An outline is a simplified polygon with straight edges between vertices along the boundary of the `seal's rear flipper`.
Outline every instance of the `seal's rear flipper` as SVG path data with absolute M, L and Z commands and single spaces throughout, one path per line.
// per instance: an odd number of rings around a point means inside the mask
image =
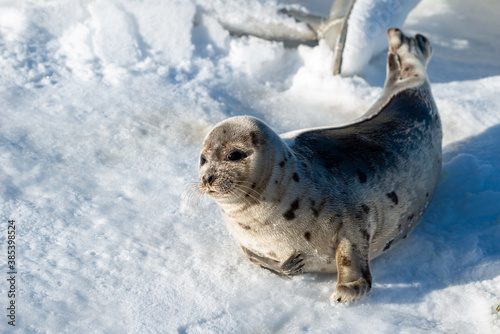
M 426 68 L 427 64 L 432 55 L 432 46 L 426 37 L 420 34 L 415 35 L 415 37 L 407 36 L 399 28 L 390 28 L 387 32 L 389 47 L 386 87 L 396 84 L 401 80 L 412 79 L 417 82 L 427 79 Z

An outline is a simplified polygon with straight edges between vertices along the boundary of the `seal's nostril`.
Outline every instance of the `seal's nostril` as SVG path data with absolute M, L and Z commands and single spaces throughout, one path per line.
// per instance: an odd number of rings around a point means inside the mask
M 205 184 L 210 184 L 212 183 L 214 178 L 213 175 L 209 175 L 211 176 L 207 176 L 203 177 L 203 180 Z

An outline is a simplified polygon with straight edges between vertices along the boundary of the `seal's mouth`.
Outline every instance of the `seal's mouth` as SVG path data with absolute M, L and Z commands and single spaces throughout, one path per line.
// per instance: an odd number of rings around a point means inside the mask
M 223 196 L 225 195 L 224 191 L 221 190 L 223 189 L 216 189 L 219 187 L 212 185 L 206 185 L 202 180 L 199 185 L 199 189 L 202 194 L 208 195 L 212 197 L 218 197 Z
M 200 178 L 198 187 L 201 193 L 206 194 L 212 197 L 224 197 L 229 196 L 233 193 L 235 189 L 235 185 L 232 179 L 228 177 L 222 177 L 218 175 L 215 175 L 207 177 L 205 176 Z
M 207 195 L 213 199 L 217 201 L 223 200 L 226 199 L 231 198 L 234 196 L 233 193 L 230 192 L 226 193 L 215 190 L 208 190 L 204 191 L 204 194 Z

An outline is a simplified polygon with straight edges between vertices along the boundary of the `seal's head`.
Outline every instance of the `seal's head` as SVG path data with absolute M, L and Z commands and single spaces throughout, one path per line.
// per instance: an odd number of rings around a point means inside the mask
M 245 116 L 238 116 L 227 119 L 215 126 L 207 136 L 204 141 L 200 156 L 199 167 L 199 188 L 202 193 L 207 194 L 219 201 L 235 199 L 263 187 L 262 180 L 265 174 L 270 172 L 274 162 L 273 154 L 268 154 L 280 139 L 266 124 L 256 118 Z

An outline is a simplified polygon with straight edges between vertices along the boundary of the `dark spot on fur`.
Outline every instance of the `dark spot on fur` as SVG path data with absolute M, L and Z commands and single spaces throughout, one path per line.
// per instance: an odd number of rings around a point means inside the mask
M 372 277 L 370 273 L 368 264 L 365 265 L 367 266 L 362 266 L 361 270 L 361 274 L 363 278 L 367 281 L 369 289 L 371 289 L 372 283 Z
M 347 257 L 345 256 L 341 256 L 340 261 L 340 265 L 344 267 L 350 267 L 352 265 L 352 261 Z
M 253 190 L 256 186 L 256 183 L 253 183 L 251 187 L 252 187 Z
M 370 208 L 365 204 L 362 204 L 361 207 L 364 213 L 368 214 L 370 212 Z
M 285 165 L 285 161 L 281 161 L 279 164 L 279 166 L 283 168 Z
M 315 217 L 319 217 L 320 214 L 323 209 L 326 202 L 326 200 L 324 199 L 319 203 L 318 207 L 315 207 L 316 203 L 313 199 L 310 199 L 311 207 L 310 207 Z
M 295 182 L 299 182 L 300 180 L 299 175 L 296 173 L 293 174 L 293 179 Z
M 401 230 L 402 226 L 401 224 L 398 224 L 398 230 Z
M 414 214 L 413 213 L 408 216 L 408 221 L 412 220 L 414 218 Z
M 356 294 L 359 294 L 360 290 L 360 286 L 356 284 L 354 285 L 353 286 L 354 290 Z
M 389 250 L 394 240 L 392 239 L 393 240 L 389 240 L 385 245 L 383 249 L 383 251 Z
M 237 224 L 241 225 L 239 226 L 246 230 L 251 230 L 251 227 L 247 225 L 239 223 Z
M 290 206 L 290 209 L 283 214 L 284 218 L 288 220 L 292 220 L 295 219 L 295 212 L 299 207 L 299 198 L 298 198 L 292 202 Z
M 405 71 L 409 71 L 410 68 L 409 67 L 405 67 L 404 70 Z
M 223 130 L 223 134 L 226 134 L 227 132 L 224 128 Z
M 370 237 L 370 235 L 366 229 L 364 229 L 362 230 L 363 238 L 367 241 L 369 241 Z
M 314 216 L 317 217 L 319 216 L 319 213 L 317 209 L 312 206 L 311 205 L 311 209 L 312 211 Z
M 360 183 L 364 183 L 368 180 L 367 179 L 366 173 L 365 173 L 358 168 L 357 170 L 356 168 L 356 174 L 357 172 L 360 182 Z
M 303 162 L 302 161 L 302 166 L 305 168 L 307 168 L 307 164 Z
M 408 236 L 406 235 L 402 238 L 404 239 Z
M 276 183 L 274 184 L 278 184 L 278 180 L 273 181 Z
M 272 257 L 276 258 L 277 257 L 276 253 L 271 251 L 271 252 L 268 253 L 269 256 Z
M 245 197 L 250 197 L 250 194 L 248 193 L 246 193 Z
M 311 237 L 311 233 L 309 232 L 305 232 L 304 236 L 307 241 L 309 241 Z
M 342 229 L 343 223 L 341 220 L 337 225 L 335 230 L 334 233 L 333 241 L 334 241 L 333 247 L 335 250 L 338 246 L 339 241 L 339 237 L 338 235 L 341 229 Z M 335 219 L 331 219 L 332 221 Z
M 252 132 L 250 133 L 252 144 L 257 147 L 258 145 L 259 147 L 260 142 L 258 136 L 256 132 Z
M 429 193 L 426 193 L 426 197 L 430 196 L 429 195 Z
M 396 206 L 398 203 L 398 198 L 395 192 L 393 190 L 391 193 L 387 193 L 386 196 L 393 201 Z

